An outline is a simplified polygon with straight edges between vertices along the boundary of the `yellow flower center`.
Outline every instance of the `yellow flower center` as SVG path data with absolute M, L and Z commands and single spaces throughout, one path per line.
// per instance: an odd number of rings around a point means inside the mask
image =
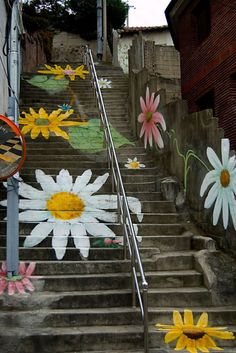
M 140 163 L 138 162 L 132 161 L 134 162 L 130 162 L 130 167 L 134 169 L 138 169 L 140 167 Z
M 146 113 L 146 119 L 148 123 L 152 118 L 153 113 L 149 111 L 149 112 Z
M 40 126 L 48 126 L 49 124 L 49 120 L 44 118 L 37 118 L 35 121 L 35 125 Z
M 228 187 L 228 186 L 230 182 L 230 175 L 228 170 L 226 169 L 225 169 L 221 171 L 220 178 L 221 185 L 224 187 Z
M 188 338 L 196 340 L 202 338 L 205 334 L 205 332 L 200 328 L 194 327 L 190 327 L 188 328 L 183 328 L 183 334 L 187 336 Z
M 75 194 L 67 192 L 60 192 L 52 195 L 50 199 L 47 202 L 46 206 L 47 208 L 51 213 L 54 218 L 61 220 L 68 220 L 80 217 L 84 210 L 85 206 L 85 205 L 82 199 Z

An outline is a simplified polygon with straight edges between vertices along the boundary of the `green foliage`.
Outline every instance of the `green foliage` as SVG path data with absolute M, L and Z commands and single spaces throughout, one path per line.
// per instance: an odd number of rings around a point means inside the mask
M 81 37 L 88 40 L 96 38 L 97 26 L 97 0 L 63 0 L 59 1 L 55 0 L 28 0 L 28 2 L 23 5 L 23 19 L 26 30 L 31 33 L 40 30 L 57 30 L 66 31 L 74 33 L 79 33 Z M 112 28 L 117 29 L 123 27 L 128 11 L 128 5 L 122 0 L 107 0 L 107 16 L 108 36 L 112 29 Z

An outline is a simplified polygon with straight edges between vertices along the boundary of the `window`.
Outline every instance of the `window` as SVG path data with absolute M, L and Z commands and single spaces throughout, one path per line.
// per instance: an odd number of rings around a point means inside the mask
M 212 109 L 213 113 L 214 116 L 215 114 L 215 99 L 214 90 L 211 90 L 209 91 L 198 99 L 197 98 L 196 104 L 198 108 L 198 110 L 211 109 Z
M 209 36 L 211 28 L 210 4 L 209 0 L 200 0 L 199 2 L 193 11 L 193 14 L 196 20 L 196 32 L 198 43 L 200 43 L 206 38 Z

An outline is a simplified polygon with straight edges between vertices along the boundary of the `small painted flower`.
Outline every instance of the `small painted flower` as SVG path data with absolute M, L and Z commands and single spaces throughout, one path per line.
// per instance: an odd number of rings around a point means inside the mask
M 194 325 L 192 310 L 184 310 L 184 320 L 183 320 L 179 311 L 173 311 L 173 321 L 174 325 L 170 325 L 158 324 L 154 325 L 160 330 L 169 331 L 165 336 L 165 343 L 167 344 L 177 339 L 175 350 L 180 351 L 185 349 L 191 353 L 198 353 L 198 349 L 201 352 L 209 352 L 209 349 L 216 350 L 223 350 L 217 346 L 212 338 L 213 337 L 226 340 L 231 340 L 235 338 L 233 333 L 229 331 L 222 331 L 226 328 L 222 327 L 207 327 L 208 323 L 208 314 L 205 312 L 202 313 L 196 325 Z
M 111 88 L 111 81 L 107 79 L 103 78 L 99 78 L 98 81 L 98 82 L 100 89 L 109 88 Z
M 63 105 L 58 105 L 58 108 L 62 110 L 64 112 L 70 111 L 69 110 L 73 107 L 71 105 L 67 104 L 61 104 Z
M 214 169 L 210 171 L 206 174 L 201 186 L 200 193 L 201 198 L 211 184 L 213 184 L 209 190 L 206 198 L 204 203 L 204 207 L 208 209 L 215 203 L 213 213 L 213 225 L 217 224 L 221 211 L 223 215 L 223 225 L 225 229 L 228 227 L 229 213 L 230 213 L 233 223 L 235 230 L 236 228 L 236 199 L 235 201 L 236 193 L 236 161 L 235 156 L 229 157 L 230 145 L 228 139 L 221 139 L 221 147 L 222 163 L 212 148 L 208 147 L 207 150 L 207 156 L 210 162 Z
M 90 73 L 88 71 L 84 69 L 84 65 L 78 66 L 77 68 L 73 69 L 72 68 L 70 65 L 68 65 L 64 68 L 58 65 L 54 65 L 54 67 L 53 67 L 49 65 L 45 65 L 45 68 L 46 66 L 47 70 L 38 70 L 39 73 L 46 74 L 51 74 L 55 75 L 55 79 L 58 80 L 62 79 L 66 76 L 68 76 L 70 80 L 74 81 L 76 77 L 77 76 L 78 76 L 82 79 L 85 79 L 85 74 L 86 74 Z
M 137 157 L 136 157 L 133 159 L 128 158 L 127 163 L 125 165 L 126 168 L 131 169 L 138 169 L 145 168 L 145 165 L 141 163 L 138 160 L 137 162 Z
M 31 138 L 35 139 L 39 136 L 40 132 L 44 138 L 48 139 L 50 135 L 50 132 L 54 133 L 56 136 L 60 136 L 68 140 L 69 138 L 68 134 L 59 127 L 77 126 L 86 125 L 89 123 L 85 122 L 69 121 L 65 121 L 74 111 L 70 109 L 62 114 L 62 109 L 55 110 L 48 114 L 44 108 L 40 108 L 38 114 L 33 108 L 29 108 L 29 113 L 23 112 L 22 113 L 26 117 L 19 117 L 19 125 L 25 125 L 21 130 L 22 134 L 26 134 L 31 131 Z
M 146 148 L 148 142 L 152 148 L 153 140 L 157 144 L 159 148 L 163 148 L 164 144 L 159 130 L 159 124 L 165 132 L 166 128 L 166 124 L 162 114 L 157 111 L 156 110 L 160 102 L 160 98 L 159 94 L 154 100 L 155 95 L 153 92 L 150 97 L 149 88 L 148 86 L 146 89 L 146 101 L 144 101 L 143 97 L 140 97 L 140 102 L 142 113 L 138 117 L 138 121 L 143 124 L 140 133 L 140 139 L 144 134 L 144 147 Z
M 89 234 L 95 237 L 114 238 L 116 237 L 115 233 L 104 223 L 98 221 L 113 223 L 117 221 L 117 212 L 108 212 L 108 210 L 117 210 L 117 195 L 94 195 L 105 183 L 109 175 L 108 173 L 97 177 L 91 184 L 89 182 L 92 176 L 91 170 L 86 170 L 81 176 L 77 176 L 74 183 L 72 177 L 67 170 L 62 169 L 56 177 L 56 182 L 50 175 L 46 175 L 42 170 L 35 170 L 36 179 L 43 190 L 39 190 L 23 182 L 19 183 L 19 195 L 26 199 L 19 199 L 19 208 L 25 210 L 19 213 L 19 221 L 22 222 L 38 223 L 26 238 L 24 244 L 25 247 L 32 247 L 38 245 L 53 231 L 52 242 L 52 246 L 55 250 L 57 259 L 61 260 L 65 254 L 69 235 L 71 234 L 75 247 L 79 250 L 82 257 L 87 258 L 89 253 L 90 243 Z M 130 210 L 137 215 L 138 220 L 141 222 L 143 216 L 141 212 L 141 203 L 136 197 L 128 197 L 128 202 Z M 7 206 L 7 199 L 0 202 L 1 206 Z
M 32 292 L 35 290 L 35 289 L 30 279 L 34 278 L 38 278 L 32 275 L 35 269 L 36 264 L 32 261 L 27 267 L 25 263 L 24 262 L 20 262 L 19 267 L 19 275 L 14 276 L 10 277 L 7 276 L 7 271 L 6 264 L 7 263 L 3 262 L 0 271 L 0 294 L 3 294 L 5 290 L 6 289 L 9 295 L 13 295 L 16 293 L 25 294 L 26 290 Z

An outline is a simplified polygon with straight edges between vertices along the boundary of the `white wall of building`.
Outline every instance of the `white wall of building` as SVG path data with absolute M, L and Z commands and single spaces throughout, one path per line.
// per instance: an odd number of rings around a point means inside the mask
M 128 51 L 132 44 L 132 39 L 133 41 L 134 34 L 127 34 L 123 36 L 121 36 L 118 40 L 118 44 L 117 48 L 118 60 L 120 67 L 123 69 L 124 73 L 128 73 Z M 167 30 L 155 31 L 152 32 L 148 31 L 149 32 L 142 31 L 142 35 L 144 39 L 144 40 L 153 41 L 156 43 L 154 44 L 173 46 L 173 42 L 169 31 L 167 28 Z
M 7 14 L 5 4 L 3 0 L 1 0 L 0 3 L 0 59 L 1 57 L 0 64 L 0 80 L 1 84 L 0 95 L 0 114 L 4 115 L 7 113 L 8 103 L 8 84 L 6 75 L 4 69 L 7 70 L 7 61 L 6 57 L 3 53 L 2 49 L 4 45 L 6 24 Z

